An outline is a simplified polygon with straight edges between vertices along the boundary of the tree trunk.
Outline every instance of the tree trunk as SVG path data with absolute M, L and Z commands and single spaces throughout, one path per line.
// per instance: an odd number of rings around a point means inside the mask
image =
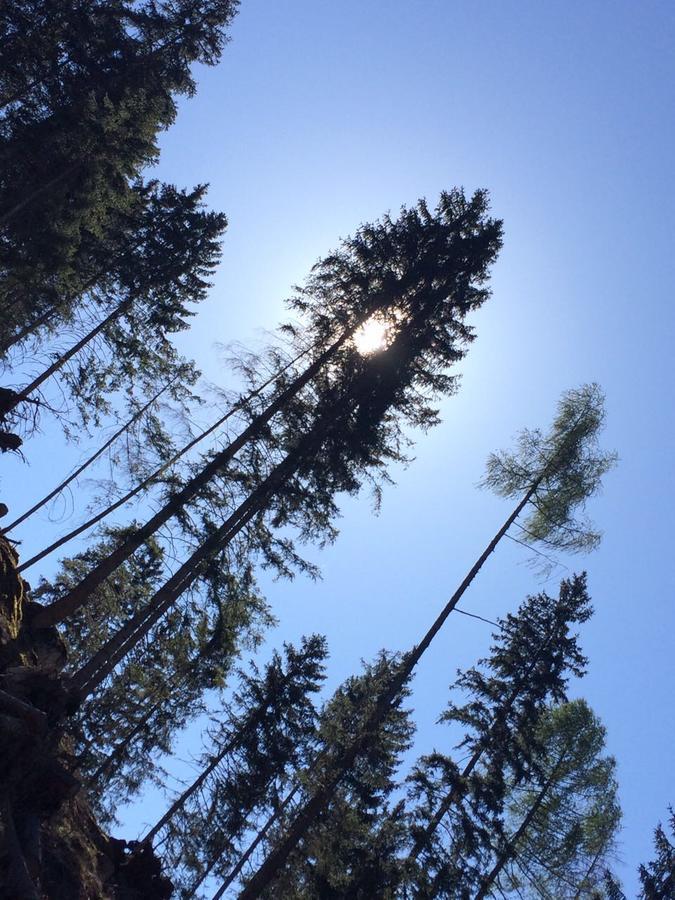
M 416 860 L 435 832 L 444 817 L 463 794 L 463 784 L 478 763 L 491 737 L 491 733 L 500 719 L 505 720 L 519 694 L 540 658 L 542 653 L 551 642 L 552 634 L 545 641 L 541 646 L 523 676 L 514 688 L 505 705 L 498 713 L 486 737 L 481 741 L 462 771 L 458 781 L 451 789 L 442 801 L 438 809 L 422 833 L 417 839 L 408 859 L 412 861 Z
M 57 309 L 56 307 L 51 307 L 34 321 L 0 343 L 0 354 L 4 354 L 13 346 L 34 333 L 54 315 Z
M 263 506 L 268 495 L 291 473 L 302 457 L 297 450 L 284 459 L 265 480 L 189 558 L 165 584 L 158 590 L 145 607 L 133 616 L 73 677 L 71 683 L 82 699 L 89 695 L 111 673 L 122 658 L 148 633 L 150 629 L 194 582 L 199 577 L 201 564 L 227 545 Z
M 104 330 L 109 324 L 128 310 L 135 299 L 132 295 L 120 304 L 105 318 L 67 351 L 56 360 L 27 386 L 20 391 L 7 411 L 8 412 L 15 408 L 19 403 L 25 400 L 48 379 L 62 368 L 66 363 Z
M 346 332 L 326 350 L 271 403 L 237 438 L 221 451 L 150 519 L 102 561 L 77 585 L 66 595 L 47 607 L 36 616 L 35 625 L 40 628 L 57 624 L 74 613 L 85 604 L 93 591 L 120 565 L 124 562 L 151 536 L 163 525 L 182 510 L 185 505 L 209 482 L 214 475 L 221 471 L 239 450 L 259 433 L 260 429 L 296 394 L 314 377 L 331 357 L 349 338 L 357 326 Z
M 228 875 L 226 879 L 214 895 L 212 900 L 219 900 L 241 871 L 246 863 L 264 839 L 269 830 L 280 815 L 290 803 L 298 790 L 298 785 L 296 784 L 279 806 L 272 814 L 258 832 L 255 838 L 244 853 L 235 867 Z M 198 883 L 193 887 L 191 897 L 194 893 L 206 876 L 205 874 Z
M 498 544 L 533 496 L 541 480 L 542 475 L 533 484 L 509 516 L 471 568 L 466 576 L 418 645 L 405 656 L 390 685 L 379 698 L 371 715 L 362 730 L 337 764 L 333 777 L 313 795 L 300 812 L 279 844 L 267 857 L 240 895 L 240 900 L 252 900 L 269 887 L 294 848 L 330 800 L 341 779 L 364 749 L 370 734 L 378 729 L 400 691 L 410 677 L 415 666 Z
M 194 438 L 146 478 L 120 498 L 79 526 L 57 540 L 19 566 L 19 571 L 24 571 L 110 515 L 149 487 L 171 466 L 198 444 L 221 426 L 239 410 L 245 408 L 247 404 L 278 378 L 291 366 L 310 351 L 306 349 L 294 359 L 257 388 L 235 403 L 228 411 L 209 427 Z M 12 527 L 18 523 L 14 522 Z
M 89 780 L 96 783 L 102 776 L 109 777 L 111 772 L 134 737 L 142 731 L 154 714 L 161 706 L 163 701 L 159 701 L 152 705 L 142 718 L 137 722 L 123 739 L 117 743 L 104 763 L 94 772 Z
M 214 757 L 201 773 L 192 783 L 174 802 L 167 811 L 145 836 L 144 841 L 153 841 L 161 829 L 168 823 L 178 810 L 182 808 L 189 798 L 195 793 L 222 762 L 228 754 L 240 744 L 244 736 L 259 724 L 269 707 L 271 697 L 267 696 L 264 701 L 264 705 L 260 706 L 252 717 L 239 728 L 236 733 Z
M 94 462 L 124 433 L 137 421 L 138 421 L 156 400 L 171 386 L 178 376 L 176 376 L 159 391 L 118 430 L 93 454 L 70 475 L 48 494 L 37 503 L 2 530 L 5 535 L 44 506 L 60 493 Z
M 518 843 L 534 818 L 555 780 L 564 759 L 564 754 L 559 759 L 553 771 L 542 787 L 536 799 L 516 832 L 509 840 L 506 846 L 499 855 L 494 867 L 483 880 L 480 889 L 473 900 L 484 900 L 498 876 L 514 854 Z

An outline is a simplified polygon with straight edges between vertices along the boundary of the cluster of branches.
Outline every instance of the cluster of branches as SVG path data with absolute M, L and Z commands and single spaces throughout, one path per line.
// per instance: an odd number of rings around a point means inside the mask
M 313 699 L 321 689 L 327 652 L 324 638 L 305 638 L 298 649 L 288 645 L 263 668 L 239 673 L 239 690 L 211 705 L 209 739 L 194 777 L 143 836 L 162 856 L 181 897 L 200 897 L 207 878 L 220 884 L 218 896 L 237 883 L 244 896 L 457 897 L 513 896 L 590 897 L 601 891 L 619 820 L 613 760 L 604 753 L 604 730 L 584 701 L 568 701 L 568 679 L 583 675 L 586 662 L 578 643 L 578 628 L 591 614 L 584 575 L 564 581 L 556 598 L 543 593 L 527 598 L 517 612 L 499 621 L 490 654 L 475 668 L 459 673 L 454 686 L 465 702 L 451 702 L 441 719 L 465 732 L 457 748 L 462 757 L 438 751 L 419 759 L 403 782 L 397 774 L 414 732 L 406 684 L 374 727 L 371 713 L 397 676 L 402 657 L 383 653 L 358 676 L 351 677 L 320 707 Z M 170 705 L 166 713 L 151 703 L 148 685 L 169 667 L 160 636 L 161 653 L 144 661 L 141 682 L 127 672 L 125 703 L 113 686 L 102 692 L 70 725 L 80 772 L 91 798 L 103 814 L 130 800 L 148 778 L 162 776 L 159 760 L 155 773 L 147 772 L 159 741 L 176 727 L 175 711 L 181 700 L 169 684 Z M 281 867 L 261 881 L 266 862 L 302 815 L 307 822 Z M 75 657 L 94 630 L 75 623 L 67 632 Z M 317 790 L 330 785 L 330 800 L 320 810 L 313 802 Z M 344 756 L 358 740 L 363 746 L 348 769 L 343 769 Z
M 158 159 L 157 136 L 175 120 L 177 98 L 195 92 L 191 68 L 195 63 L 214 64 L 220 56 L 237 0 L 206 0 L 195 2 L 4 3 L 0 79 L 0 295 L 3 325 L 0 350 L 6 384 L 0 389 L 1 450 L 16 450 L 49 410 L 72 439 L 111 421 L 128 422 L 124 431 L 137 454 L 145 447 L 161 459 L 172 453 L 171 438 L 158 415 L 136 416 L 158 393 L 182 415 L 194 404 L 198 369 L 174 350 L 170 335 L 187 327 L 194 308 L 205 296 L 219 253 L 219 240 L 226 226 L 225 215 L 205 209 L 203 184 L 186 191 L 147 177 L 144 171 Z
M 247 715 L 262 723 L 269 712 L 249 702 L 226 708 L 226 721 L 239 723 L 230 729 L 217 725 L 221 736 L 205 759 L 205 767 L 187 793 L 168 818 L 150 832 L 150 841 L 161 834 L 172 876 L 194 894 L 208 875 L 220 875 L 229 886 L 262 851 L 259 868 L 244 888 L 250 896 L 263 896 L 303 853 L 316 828 L 337 809 L 354 810 L 354 798 L 339 802 L 344 787 L 362 768 L 408 692 L 413 669 L 497 543 L 523 511 L 556 510 L 528 539 L 568 549 L 570 532 L 576 533 L 583 548 L 585 520 L 574 517 L 614 459 L 598 447 L 597 437 L 603 421 L 602 395 L 594 385 L 566 393 L 534 467 L 524 454 L 491 456 L 487 475 L 496 486 L 496 458 L 504 460 L 504 494 L 512 471 L 530 467 L 525 493 L 420 643 L 400 657 L 381 657 L 347 729 L 316 738 L 318 713 L 304 720 L 309 729 L 291 741 L 274 780 L 267 774 L 276 754 L 263 748 L 282 746 L 278 735 L 268 741 L 254 728 L 249 749 L 236 737 L 248 734 Z M 530 599 L 516 617 L 505 619 L 488 667 L 495 671 L 489 680 L 476 671 L 461 676 L 458 684 L 477 699 L 460 709 L 451 706 L 444 718 L 472 726 L 480 738 L 466 737 L 471 761 L 463 768 L 437 753 L 420 761 L 410 783 L 425 815 L 394 802 L 391 813 L 401 818 L 389 861 L 401 891 L 407 877 L 431 896 L 458 896 L 457 878 L 469 879 L 466 896 L 507 876 L 517 884 L 527 875 L 515 872 L 507 815 L 517 810 L 517 794 L 507 800 L 508 790 L 529 790 L 537 807 L 528 819 L 562 822 L 562 805 L 552 814 L 557 776 L 574 778 L 562 764 L 532 785 L 536 767 L 529 757 L 543 749 L 543 734 L 556 733 L 551 721 L 573 730 L 592 714 L 560 713 L 568 675 L 581 676 L 585 665 L 569 626 L 590 615 L 583 577 L 564 583 L 556 602 L 544 594 Z M 232 570 L 237 560 L 249 560 L 250 546 L 233 555 L 233 546 L 201 577 L 204 584 L 222 574 L 225 558 L 232 581 L 211 584 L 212 611 L 187 591 L 174 596 L 162 615 L 156 616 L 156 596 L 163 597 L 161 547 L 153 538 L 135 548 L 64 622 L 81 707 L 72 724 L 79 768 L 103 817 L 151 781 L 162 782 L 161 753 L 169 751 L 179 728 L 201 709 L 196 702 L 206 690 L 221 686 L 234 654 L 233 636 L 256 628 L 251 614 L 267 615 L 259 596 L 240 597 L 234 588 L 253 576 Z M 64 605 L 88 577 L 139 531 L 133 525 L 125 532 L 109 533 L 97 547 L 67 562 L 55 584 L 42 583 L 37 593 L 50 610 Z M 223 798 L 240 796 L 230 780 L 224 793 L 213 794 L 225 773 L 251 788 L 256 764 L 266 789 L 274 792 L 230 833 L 221 824 L 214 839 L 204 840 L 220 809 L 230 809 Z M 602 818 L 604 839 L 587 837 L 597 858 L 591 870 L 599 877 L 619 819 L 614 800 Z M 457 846 L 452 867 L 436 844 L 440 827 L 446 833 L 453 821 L 453 841 L 487 841 L 469 866 L 469 850 Z M 558 884 L 570 884 L 591 861 L 572 840 Z M 392 779 L 413 728 L 407 718 L 404 733 L 389 761 L 388 796 L 400 789 Z M 577 791 L 569 789 L 569 831 L 590 836 L 592 829 L 578 825 Z M 119 633 L 135 635 L 127 624 L 138 621 L 150 623 L 136 639 L 120 644 Z M 612 766 L 607 764 L 600 794 L 614 797 Z M 249 856 L 241 843 L 258 826 L 262 835 Z M 287 726 L 293 718 L 278 700 L 273 711 Z M 379 841 L 371 835 L 374 859 L 384 860 Z M 603 741 L 591 740 L 590 756 L 595 758 Z M 555 494 L 566 498 L 564 522 Z M 237 760 L 247 760 L 244 775 L 237 775 Z M 530 871 L 551 865 L 529 860 Z M 298 896 L 312 895 L 312 889 L 297 886 Z M 347 826 L 333 822 L 327 836 Z M 586 756 L 578 766 L 595 771 Z M 381 822 L 381 810 L 366 819 Z M 575 733 L 574 747 L 585 746 Z M 573 494 L 581 479 L 585 490 Z M 487 765 L 490 752 L 500 758 Z

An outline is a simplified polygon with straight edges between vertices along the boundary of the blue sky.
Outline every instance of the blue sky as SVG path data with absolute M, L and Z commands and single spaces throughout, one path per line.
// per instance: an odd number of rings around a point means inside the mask
M 630 890 L 635 887 L 634 866 L 650 854 L 652 829 L 675 800 L 672 745 L 675 734 L 672 533 L 675 485 L 673 474 L 674 203 L 673 140 L 675 5 L 663 2 L 437 2 L 286 0 L 244 0 L 222 62 L 216 69 L 200 71 L 198 97 L 182 105 L 177 124 L 164 136 L 158 176 L 181 185 L 210 182 L 209 203 L 227 213 L 230 223 L 214 290 L 181 343 L 215 383 L 224 377 L 214 341 L 255 343 L 284 317 L 283 299 L 317 259 L 363 222 L 454 185 L 491 190 L 493 212 L 505 221 L 505 247 L 494 270 L 492 298 L 473 319 L 477 338 L 463 364 L 461 391 L 443 404 L 443 425 L 418 440 L 413 464 L 397 472 L 377 518 L 366 496 L 344 503 L 340 537 L 333 547 L 312 554 L 323 570 L 323 581 L 265 584 L 280 625 L 270 636 L 270 646 L 316 630 L 327 634 L 332 651 L 329 676 L 333 686 L 381 648 L 404 649 L 418 638 L 507 513 L 508 505 L 476 489 L 486 455 L 524 426 L 546 425 L 562 389 L 597 380 L 607 393 L 608 424 L 603 442 L 619 452 L 620 463 L 589 510 L 606 534 L 602 546 L 589 558 L 560 560 L 569 570 L 587 568 L 596 614 L 582 634 L 591 672 L 578 688 L 607 725 L 609 750 L 617 757 L 624 818 L 619 872 Z M 488 649 L 490 627 L 455 615 L 419 669 L 414 695 L 420 751 L 443 746 L 444 732 L 434 726 L 457 666 L 469 666 Z M 542 586 L 516 545 L 502 545 L 462 605 L 489 618 L 505 613 Z M 36 497 L 54 475 L 37 440 L 29 469 Z M 26 546 L 44 542 L 33 529 L 23 534 Z M 569 572 L 561 567 L 546 588 Z

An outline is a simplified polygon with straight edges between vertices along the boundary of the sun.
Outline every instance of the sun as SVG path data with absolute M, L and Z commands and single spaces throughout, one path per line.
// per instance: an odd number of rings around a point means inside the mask
M 390 325 L 376 315 L 369 319 L 355 332 L 353 340 L 357 351 L 363 356 L 371 355 L 385 349 L 389 342 L 390 334 Z

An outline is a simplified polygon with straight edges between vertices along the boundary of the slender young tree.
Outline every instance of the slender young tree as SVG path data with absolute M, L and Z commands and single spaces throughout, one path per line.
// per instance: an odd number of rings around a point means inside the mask
M 591 608 L 584 575 L 562 581 L 557 597 L 542 593 L 528 597 L 515 612 L 498 621 L 499 631 L 494 634 L 489 656 L 472 669 L 459 674 L 454 686 L 471 700 L 460 705 L 450 704 L 440 720 L 469 729 L 458 748 L 470 756 L 461 769 L 438 753 L 421 760 L 410 780 L 411 794 L 425 800 L 417 811 L 413 845 L 409 857 L 411 867 L 416 860 L 426 873 L 433 872 L 439 853 L 436 842 L 446 822 L 464 815 L 462 807 L 467 798 L 482 795 L 481 802 L 499 811 L 504 784 L 498 774 L 509 766 L 514 787 L 528 775 L 536 749 L 540 717 L 551 702 L 564 702 L 569 678 L 583 676 L 586 662 L 579 646 L 576 628 L 591 616 Z M 496 773 L 491 794 L 486 791 L 485 772 Z M 437 770 L 440 780 L 433 775 Z
M 148 411 L 171 386 L 171 382 L 165 385 L 134 413 L 130 419 L 125 422 L 123 426 L 115 431 L 102 445 L 53 489 L 25 512 L 19 516 L 2 529 L 4 534 L 8 533 L 44 507 L 61 494 L 91 466 L 111 448 L 119 438 L 128 433 L 133 427 Z
M 533 508 L 525 522 L 526 533 L 533 543 L 544 540 L 547 545 L 559 546 L 567 550 L 586 549 L 598 542 L 599 536 L 586 521 L 575 519 L 575 514 L 599 488 L 602 476 L 615 463 L 615 456 L 599 449 L 598 435 L 604 420 L 603 396 L 596 384 L 563 394 L 552 427 L 547 435 L 536 430 L 521 433 L 518 453 L 493 454 L 489 459 L 486 483 L 505 497 L 524 491 L 519 502 L 480 556 L 420 642 L 404 656 L 396 674 L 384 687 L 362 731 L 334 767 L 332 778 L 320 786 L 300 810 L 279 843 L 264 861 L 243 892 L 242 898 L 258 897 L 273 880 L 302 836 L 325 807 L 342 779 L 366 748 L 369 737 L 407 682 L 418 662 L 503 536 L 529 504 Z
M 178 191 L 173 187 L 152 182 L 143 188 L 144 198 L 143 212 L 134 228 L 134 243 L 121 254 L 111 272 L 97 285 L 94 303 L 94 324 L 64 352 L 57 351 L 51 363 L 27 385 L 3 399 L 2 417 L 10 423 L 20 411 L 21 404 L 38 392 L 49 379 L 57 376 L 62 387 L 70 392 L 81 420 L 97 422 L 100 414 L 107 411 L 106 396 L 113 392 L 140 393 L 150 397 L 167 380 L 173 381 L 171 393 L 177 397 L 185 397 L 187 389 L 197 377 L 176 352 L 169 340 L 171 334 L 186 327 L 191 305 L 203 299 L 220 253 L 220 239 L 226 224 L 225 217 L 203 209 L 204 188 L 200 186 L 190 192 Z

